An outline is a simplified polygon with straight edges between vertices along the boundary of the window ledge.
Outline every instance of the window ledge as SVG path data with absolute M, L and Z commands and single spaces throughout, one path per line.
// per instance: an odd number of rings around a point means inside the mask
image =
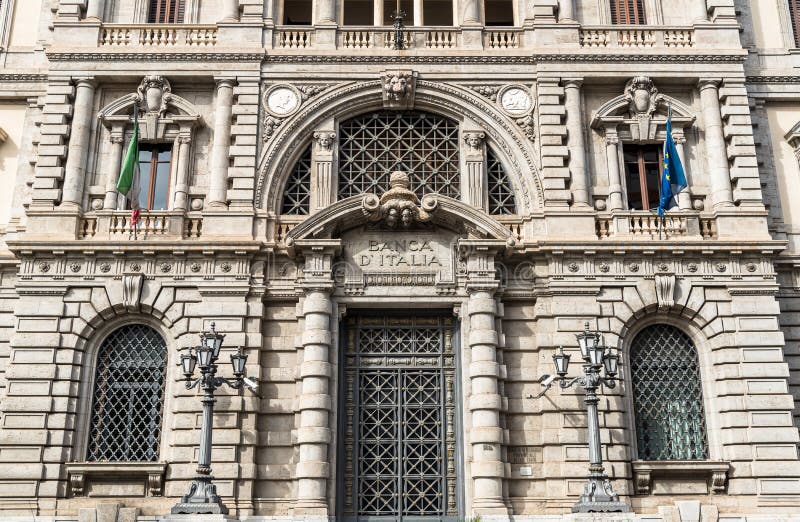
M 163 485 L 167 464 L 160 462 L 73 462 L 64 464 L 68 475 L 70 490 L 73 496 L 84 496 L 86 492 L 86 480 L 93 477 L 112 478 L 146 478 L 149 496 L 161 496 L 163 492 Z
M 631 462 L 636 493 L 642 495 L 651 494 L 652 476 L 684 476 L 688 475 L 705 476 L 710 480 L 710 488 L 713 493 L 724 493 L 727 485 L 730 463 L 725 461 L 635 461 Z

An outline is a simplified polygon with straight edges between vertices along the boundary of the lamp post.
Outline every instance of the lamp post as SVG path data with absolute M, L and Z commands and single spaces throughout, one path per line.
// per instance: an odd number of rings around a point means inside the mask
M 543 376 L 541 381 L 547 381 L 546 389 L 538 396 L 544 395 L 554 380 L 558 380 L 560 388 L 567 389 L 576 384 L 586 391 L 585 401 L 587 408 L 589 439 L 589 472 L 583 494 L 571 511 L 578 513 L 601 512 L 631 512 L 630 506 L 625 502 L 619 500 L 619 496 L 613 491 L 611 483 L 603 467 L 598 416 L 598 388 L 603 384 L 613 389 L 616 385 L 619 362 L 619 354 L 613 353 L 603 344 L 599 333 L 590 331 L 587 321 L 584 332 L 576 335 L 584 364 L 583 369 L 584 375 L 570 379 L 566 379 L 571 355 L 564 353 L 562 346 L 553 357 L 557 377 Z M 605 376 L 601 375 L 601 370 L 605 370 Z
M 211 331 L 200 334 L 200 345 L 189 349 L 189 354 L 181 354 L 181 364 L 187 389 L 191 389 L 199 386 L 203 391 L 202 406 L 202 420 L 197 473 L 190 486 L 188 493 L 182 496 L 181 501 L 172 508 L 171 514 L 229 514 L 227 509 L 216 492 L 216 486 L 212 483 L 211 468 L 212 434 L 213 406 L 216 401 L 214 396 L 216 389 L 224 385 L 240 390 L 244 385 L 254 388 L 254 383 L 244 375 L 247 355 L 243 354 L 240 347 L 237 353 L 230 355 L 234 378 L 230 379 L 216 376 L 218 359 L 225 335 L 217 332 L 212 321 Z M 193 378 L 196 365 L 200 370 L 200 378 Z
M 396 10 L 393 14 L 394 18 L 394 22 L 393 26 L 394 30 L 393 46 L 393 50 L 404 50 L 404 40 L 403 33 L 405 12 L 401 10 L 401 4 L 400 0 L 397 0 Z

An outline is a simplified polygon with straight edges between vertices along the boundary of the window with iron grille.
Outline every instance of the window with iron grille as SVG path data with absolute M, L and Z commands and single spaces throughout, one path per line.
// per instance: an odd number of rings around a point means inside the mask
M 647 23 L 645 15 L 644 0 L 610 0 L 611 16 L 611 20 L 612 24 L 629 25 L 643 25 Z
M 284 189 L 282 205 L 282 214 L 287 215 L 308 215 L 310 206 L 310 186 L 312 162 L 312 149 L 310 144 L 298 160 L 295 165 L 287 181 Z
M 167 351 L 165 340 L 153 329 L 140 323 L 119 328 L 106 338 L 100 348 L 98 355 L 92 406 L 87 460 L 117 462 L 134 461 L 158 461 L 160 444 Z
M 637 440 L 638 458 L 642 460 L 704 460 L 708 458 L 706 427 L 697 351 L 690 338 L 680 330 L 670 325 L 658 324 L 643 329 L 634 339 L 630 352 L 632 387 Z
M 513 189 L 502 163 L 492 149 L 487 146 L 487 165 L 488 181 L 489 213 L 493 215 L 507 215 L 516 213 L 516 207 L 514 193 Z
M 799 49 L 800 45 L 800 0 L 788 0 L 790 15 L 791 23 L 793 32 L 794 42 L 794 47 Z
M 176 24 L 184 22 L 185 10 L 185 0 L 150 0 L 148 12 L 148 23 L 169 24 Z
M 455 199 L 459 199 L 459 132 L 458 123 L 442 116 L 418 111 L 383 111 L 360 116 L 341 122 L 339 134 L 339 170 L 338 193 L 340 199 L 364 193 L 382 193 L 389 189 L 390 172 L 400 170 L 409 173 L 413 190 L 420 196 L 429 193 L 438 193 Z

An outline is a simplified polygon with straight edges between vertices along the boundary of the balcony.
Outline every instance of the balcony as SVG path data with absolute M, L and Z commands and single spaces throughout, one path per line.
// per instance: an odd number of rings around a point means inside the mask
M 666 240 L 675 238 L 705 240 L 715 239 L 717 235 L 716 219 L 710 216 L 703 216 L 695 212 L 668 213 L 662 220 L 654 212 L 628 211 L 619 213 L 598 215 L 595 220 L 595 226 L 598 239 L 610 239 L 645 240 L 662 239 Z
M 187 46 L 192 47 L 212 47 L 217 44 L 218 32 L 216 25 L 159 24 L 103 24 L 100 32 L 99 43 L 101 47 L 108 46 L 117 47 L 138 46 L 164 48 Z
M 649 49 L 686 49 L 695 47 L 695 32 L 692 28 L 678 27 L 652 26 L 583 26 L 579 32 L 580 48 Z
M 121 241 L 133 239 L 150 240 L 165 240 L 196 239 L 202 236 L 202 217 L 198 214 L 192 213 L 185 215 L 179 212 L 159 211 L 143 212 L 136 231 L 131 224 L 130 211 L 119 211 L 105 212 L 101 211 L 96 213 L 86 213 L 79 224 L 78 239 L 83 240 L 101 240 Z
M 440 50 L 467 48 L 461 28 L 451 27 L 414 27 L 404 29 L 402 34 L 404 48 L 411 50 L 419 49 Z M 359 26 L 346 26 L 336 29 L 336 48 L 341 49 L 367 50 L 374 49 L 393 49 L 395 33 L 391 27 Z M 315 29 L 310 27 L 284 26 L 276 28 L 273 38 L 273 45 L 275 49 L 294 50 L 312 49 L 315 45 Z M 483 28 L 481 41 L 483 49 L 495 49 L 499 50 L 516 49 L 523 45 L 523 30 L 516 28 Z

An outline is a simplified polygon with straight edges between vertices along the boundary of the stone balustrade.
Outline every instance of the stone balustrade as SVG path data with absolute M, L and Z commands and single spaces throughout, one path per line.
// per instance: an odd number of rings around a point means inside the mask
M 666 214 L 662 220 L 657 214 L 652 212 L 632 211 L 606 215 L 598 215 L 595 219 L 595 229 L 598 239 L 621 238 L 661 239 L 684 238 L 691 238 L 707 240 L 716 238 L 717 234 L 716 219 L 710 216 L 701 216 L 695 212 L 683 212 L 679 214 Z
M 100 46 L 127 46 L 168 47 L 187 46 L 194 47 L 214 47 L 217 42 L 218 29 L 215 25 L 161 24 L 104 24 L 100 32 Z
M 599 26 L 583 26 L 579 32 L 580 46 L 584 48 L 629 48 L 636 49 L 659 48 L 690 48 L 695 46 L 695 35 L 694 30 L 689 28 L 654 26 L 617 27 Z
M 135 237 L 142 239 L 174 240 L 181 239 L 196 239 L 202 236 L 202 217 L 198 215 L 184 215 L 180 212 L 162 211 L 143 212 L 135 232 L 131 223 L 130 211 L 103 211 L 84 215 L 79 224 L 78 238 L 82 240 L 127 240 Z

